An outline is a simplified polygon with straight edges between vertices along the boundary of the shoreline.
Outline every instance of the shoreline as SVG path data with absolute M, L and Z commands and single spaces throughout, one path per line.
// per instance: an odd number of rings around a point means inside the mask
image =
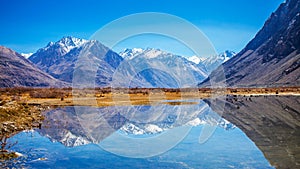
M 300 87 L 283 87 L 279 88 L 212 88 L 214 89 L 206 88 L 184 88 L 180 89 L 168 88 L 113 88 L 80 89 L 64 88 L 0 88 L 0 109 L 3 104 L 13 101 L 19 104 L 25 105 L 30 107 L 39 106 L 45 108 L 49 108 L 55 106 L 94 106 L 98 107 L 111 106 L 145 105 L 166 104 L 169 103 L 164 101 L 187 101 L 193 99 L 206 99 L 212 97 L 231 95 L 240 95 L 249 97 L 256 96 L 286 96 L 291 95 L 296 96 L 300 96 Z

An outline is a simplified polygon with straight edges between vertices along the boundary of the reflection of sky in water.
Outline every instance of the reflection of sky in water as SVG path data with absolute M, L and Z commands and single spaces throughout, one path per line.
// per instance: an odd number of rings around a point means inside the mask
M 16 164 L 17 166 L 24 165 L 24 167 L 35 168 L 54 168 L 126 168 L 272 168 L 259 149 L 255 145 L 240 129 L 236 128 L 228 131 L 218 127 L 213 135 L 208 141 L 203 144 L 198 144 L 199 134 L 204 126 L 198 126 L 193 128 L 183 141 L 169 151 L 163 154 L 149 158 L 128 158 L 115 155 L 105 151 L 95 144 L 91 144 L 70 148 L 56 142 L 52 143 L 48 138 L 43 137 L 36 132 L 32 133 L 27 133 L 23 132 L 13 137 L 10 141 L 18 140 L 18 144 L 11 149 L 26 155 L 23 157 L 19 158 L 19 163 Z M 40 158 L 46 158 L 46 160 L 37 160 Z
M 19 158 L 15 164 L 19 169 L 21 165 L 30 168 L 160 168 L 273 168 L 270 164 L 279 168 L 298 168 L 299 142 L 299 97 L 286 96 L 278 97 L 268 97 L 254 97 L 250 100 L 244 97 L 238 97 L 239 102 L 232 104 L 227 104 L 223 110 L 219 103 L 215 102 L 218 106 L 211 109 L 206 103 L 200 102 L 196 105 L 190 105 L 172 106 L 168 105 L 148 106 L 123 106 L 96 108 L 86 107 L 69 107 L 59 108 L 46 113 L 46 119 L 41 129 L 33 133 L 21 133 L 9 139 L 10 144 L 17 139 L 19 143 L 10 150 L 20 152 L 26 156 Z M 209 129 L 208 125 L 216 127 L 207 141 L 200 145 L 202 132 Z M 178 138 L 179 144 L 171 144 L 167 141 L 177 140 L 173 137 L 167 137 L 159 141 L 152 138 L 159 138 L 167 133 L 183 136 Z M 134 140 L 147 139 L 154 142 L 143 142 L 139 145 L 123 138 L 129 138 Z M 239 127 L 237 128 L 214 111 L 219 113 Z M 186 127 L 189 132 L 177 132 Z M 127 158 L 130 157 L 138 157 L 139 154 L 148 158 Z M 162 149 L 163 145 L 172 145 L 169 147 Z M 123 136 L 115 139 L 116 134 Z M 209 106 L 213 104 L 210 99 Z M 150 150 L 156 150 L 149 154 Z M 47 160 L 37 160 L 40 158 Z M 48 140 L 56 141 L 54 143 Z

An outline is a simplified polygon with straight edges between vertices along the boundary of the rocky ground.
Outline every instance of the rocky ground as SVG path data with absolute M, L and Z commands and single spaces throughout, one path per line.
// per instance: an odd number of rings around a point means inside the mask
M 7 140 L 14 135 L 24 130 L 30 130 L 34 128 L 40 128 L 42 124 L 43 117 L 41 114 L 41 112 L 46 109 L 42 107 L 37 105 L 30 105 L 17 103 L 16 101 L 8 100 L 2 100 L 1 98 L 0 105 L 0 142 L 1 146 L 0 153 L 0 161 L 5 160 L 19 156 L 18 155 L 18 154 L 14 152 L 10 152 L 9 149 L 14 145 L 11 145 L 7 144 Z

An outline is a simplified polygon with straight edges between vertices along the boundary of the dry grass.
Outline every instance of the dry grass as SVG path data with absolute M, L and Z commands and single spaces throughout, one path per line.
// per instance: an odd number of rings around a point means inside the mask
M 160 104 L 167 100 L 179 100 L 200 99 L 219 96 L 220 95 L 243 95 L 247 96 L 256 95 L 300 95 L 300 87 L 283 87 L 281 88 L 239 88 L 217 89 L 211 89 L 207 88 L 199 89 L 168 89 L 164 88 L 152 89 L 142 88 L 124 89 L 120 88 L 116 89 L 104 88 L 79 90 L 68 88 L 63 89 L 45 88 L 32 89 L 28 88 L 16 88 L 15 90 L 12 88 L 0 90 L 1 94 L 0 99 L 6 101 L 9 99 L 18 103 L 31 105 L 54 106 L 100 106 L 127 105 L 145 105 Z M 0 102 L 1 107 L 1 101 Z

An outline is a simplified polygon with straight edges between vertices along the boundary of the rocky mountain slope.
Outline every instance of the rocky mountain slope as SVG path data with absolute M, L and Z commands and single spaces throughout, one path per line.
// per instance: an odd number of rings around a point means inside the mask
M 300 0 L 288 0 L 280 5 L 280 6 L 270 17 L 265 23 L 263 27 L 241 52 L 231 59 L 223 64 L 210 74 L 209 78 L 199 85 L 202 86 L 209 86 L 211 80 L 217 84 L 226 82 L 228 86 L 246 86 L 250 87 L 265 86 L 296 86 L 300 84 L 300 7 Z M 223 70 L 226 78 L 222 78 Z
M 16 87 L 20 86 L 35 87 L 61 87 L 66 85 L 66 83 L 64 83 L 43 72 L 33 64 L 22 56 L 14 51 L 8 48 L 1 46 L 0 47 L 0 78 L 1 76 L 0 83 L 0 87 Z

